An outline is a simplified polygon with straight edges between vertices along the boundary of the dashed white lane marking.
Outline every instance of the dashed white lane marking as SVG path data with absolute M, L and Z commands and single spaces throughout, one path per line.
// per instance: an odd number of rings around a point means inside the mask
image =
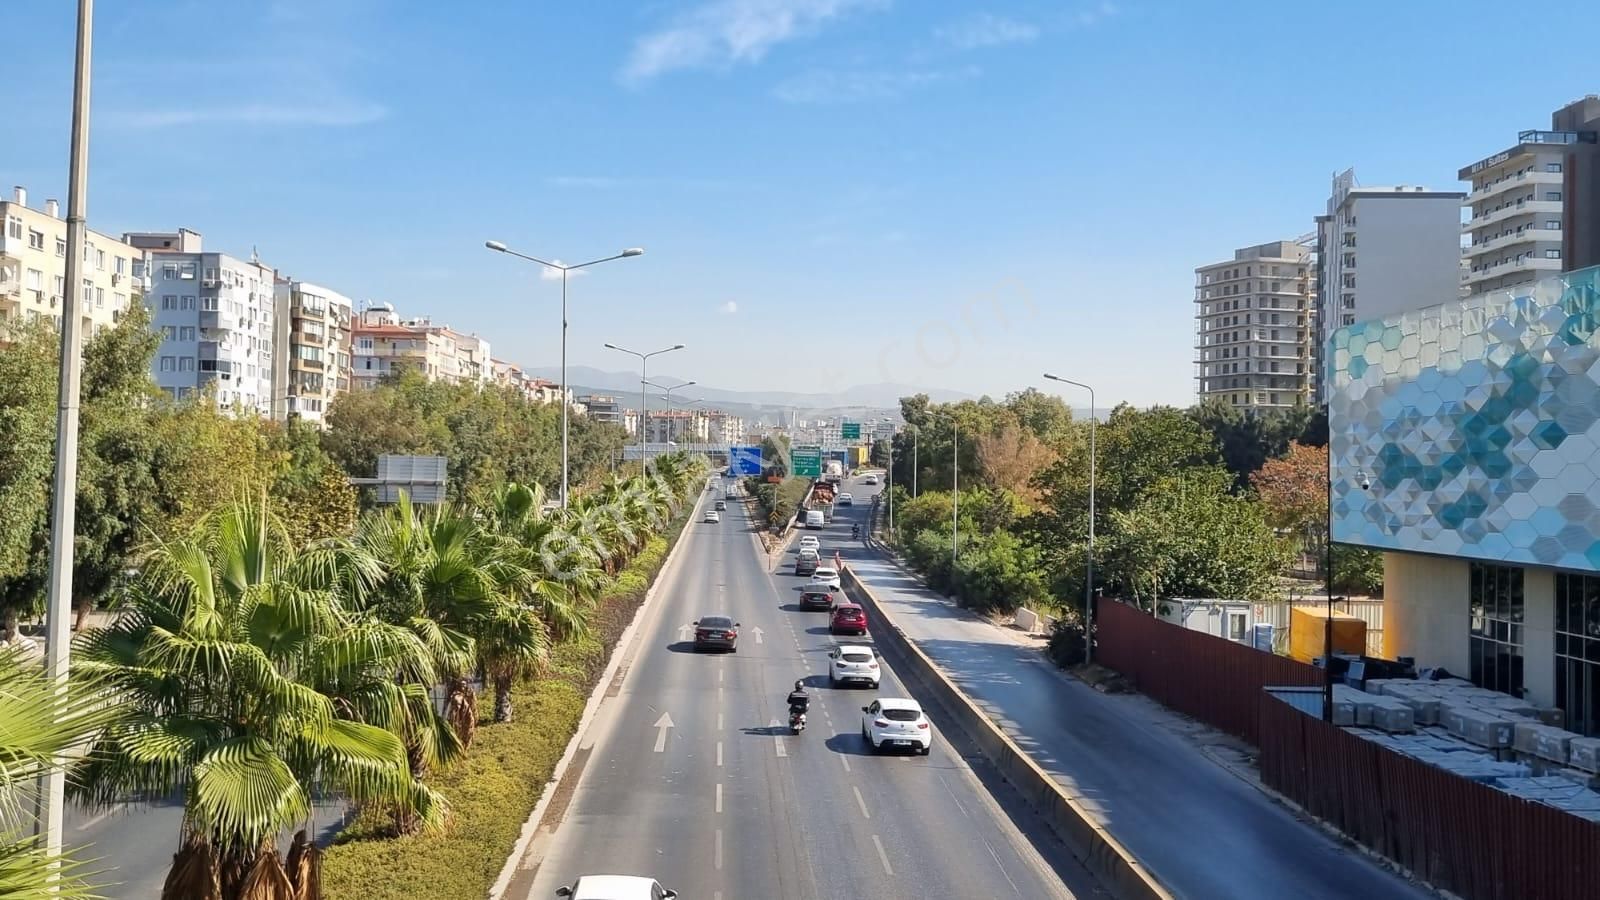
M 877 851 L 882 865 L 886 874 L 892 878 L 894 873 L 880 838 L 878 834 L 873 834 L 872 839 Z
M 718 673 L 718 682 L 720 683 L 724 682 L 725 670 L 719 668 Z
M 841 755 L 837 758 L 839 758 L 844 768 L 847 772 L 852 771 L 847 757 Z
M 719 712 L 717 715 L 717 730 L 720 731 L 724 730 L 724 720 L 723 713 Z
M 723 785 L 719 782 L 715 787 L 715 811 L 720 814 L 723 810 Z
M 780 725 L 779 721 L 775 718 L 770 721 L 770 727 L 774 733 L 774 743 L 777 757 L 786 757 L 787 753 L 783 741 L 782 733 L 778 730 Z
M 714 865 L 717 870 L 721 870 L 723 865 L 723 832 L 721 828 L 715 830 L 714 859 Z
M 716 744 L 716 767 L 723 767 L 723 742 L 719 741 Z
M 854 794 L 864 818 L 869 819 L 871 818 L 864 800 L 864 798 L 857 786 L 851 786 Z

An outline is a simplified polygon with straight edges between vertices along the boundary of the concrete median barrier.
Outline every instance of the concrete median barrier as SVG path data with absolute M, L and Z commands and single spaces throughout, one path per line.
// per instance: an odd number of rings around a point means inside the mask
M 1017 790 L 1109 892 L 1121 900 L 1172 900 L 1173 896 L 1124 846 L 1092 817 L 1082 804 L 1037 764 L 969 699 L 893 622 L 868 586 L 859 580 L 847 565 L 840 575 L 845 594 L 866 609 L 879 625 L 871 632 L 880 647 L 887 647 L 902 663 L 896 670 L 913 693 L 933 702 L 946 712 L 950 720 L 939 723 L 940 727 L 961 729 L 977 746 L 984 757 Z

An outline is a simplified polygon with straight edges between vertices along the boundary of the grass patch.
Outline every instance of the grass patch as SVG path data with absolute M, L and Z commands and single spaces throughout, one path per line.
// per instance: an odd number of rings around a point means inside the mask
M 346 829 L 324 855 L 322 874 L 324 895 L 333 900 L 484 900 L 581 719 L 584 706 L 621 635 L 635 615 L 686 524 L 693 503 L 687 503 L 684 514 L 648 542 L 613 581 L 596 608 L 587 634 L 554 647 L 545 676 L 521 683 L 513 695 L 516 719 L 504 724 L 480 723 L 474 744 L 464 759 L 430 779 L 451 803 L 452 819 L 443 834 L 389 837 L 360 819 Z M 485 717 L 492 712 L 491 697 L 479 698 Z

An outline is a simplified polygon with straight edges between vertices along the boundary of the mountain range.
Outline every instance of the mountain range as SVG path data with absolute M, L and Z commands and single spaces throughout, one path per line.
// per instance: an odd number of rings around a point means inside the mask
M 770 390 L 734 390 L 699 384 L 686 391 L 673 393 L 675 403 L 682 399 L 704 399 L 706 404 L 741 414 L 796 411 L 803 419 L 808 413 L 818 415 L 871 412 L 887 415 L 899 413 L 899 398 L 925 392 L 935 402 L 956 402 L 978 398 L 961 392 L 893 383 L 873 383 L 854 386 L 832 393 L 812 393 Z M 568 381 L 575 395 L 594 393 L 617 395 L 636 407 L 640 388 L 639 374 L 635 372 L 613 372 L 585 366 L 569 366 Z M 559 382 L 559 367 L 534 367 L 523 370 L 529 375 Z M 670 385 L 683 383 L 686 379 L 669 374 L 653 374 L 649 380 L 657 384 Z M 651 389 L 651 406 L 659 405 L 661 392 Z

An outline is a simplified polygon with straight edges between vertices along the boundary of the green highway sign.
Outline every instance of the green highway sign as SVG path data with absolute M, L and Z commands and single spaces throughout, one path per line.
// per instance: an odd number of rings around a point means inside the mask
M 821 477 L 822 469 L 822 455 L 820 446 L 792 447 L 791 455 L 793 470 L 791 474 L 797 477 Z
M 841 425 L 841 439 L 846 441 L 859 440 L 861 437 L 861 427 L 860 423 L 852 423 L 846 422 Z

